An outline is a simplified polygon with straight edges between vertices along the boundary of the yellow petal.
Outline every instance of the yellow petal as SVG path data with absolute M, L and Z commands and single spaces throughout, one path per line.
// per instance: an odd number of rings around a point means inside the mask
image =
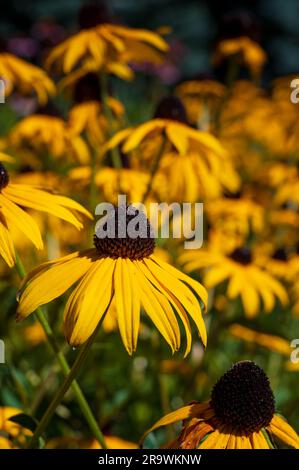
M 17 312 L 18 319 L 22 319 L 26 317 L 40 306 L 47 303 L 60 296 L 86 273 L 92 262 L 92 257 L 78 253 L 77 256 L 70 259 L 64 262 L 53 262 L 50 269 L 45 269 L 34 275 L 31 281 L 26 285 L 19 298 L 19 304 Z
M 118 258 L 116 262 L 114 278 L 115 286 L 115 300 L 117 312 L 117 316 L 120 333 L 124 344 L 127 350 L 130 355 L 136 350 L 140 319 L 140 301 L 137 289 L 134 288 L 135 284 L 135 266 L 130 260 L 126 259 Z
M 134 130 L 132 130 L 123 147 L 123 152 L 127 153 L 131 151 L 137 147 L 148 134 L 154 130 L 159 129 L 163 129 L 165 126 L 165 121 L 158 119 L 154 119 L 139 126 Z
M 191 405 L 185 406 L 181 408 L 166 415 L 154 424 L 150 429 L 145 432 L 140 441 L 142 443 L 148 434 L 159 428 L 163 426 L 166 426 L 175 423 L 175 422 L 187 419 L 191 417 L 192 411 L 195 405 Z
M 43 249 L 43 243 L 40 232 L 39 227 L 31 216 L 20 208 L 15 204 L 1 194 L 0 195 L 0 206 L 4 216 L 6 219 L 9 226 L 15 227 L 22 232 L 30 239 L 37 249 Z
M 15 252 L 13 242 L 5 221 L 1 212 L 0 210 L 0 253 L 3 258 L 8 265 L 9 267 L 13 267 L 15 263 Z
M 179 348 L 180 338 L 180 334 L 177 321 L 173 312 L 171 318 L 169 318 L 171 314 L 165 311 L 165 298 L 155 289 L 151 285 L 143 274 L 136 269 L 136 279 L 140 294 L 141 303 L 150 319 L 152 320 L 156 327 L 170 346 L 173 352 Z
M 69 298 L 65 308 L 64 317 L 64 330 L 69 344 L 75 347 L 85 342 L 92 334 L 105 313 L 107 308 L 110 304 L 113 296 L 113 274 L 115 267 L 115 260 L 108 258 L 104 258 L 97 261 L 91 266 Z
M 175 147 L 181 155 L 185 155 L 187 153 L 188 147 L 188 137 L 184 131 L 184 126 L 177 124 L 173 124 L 171 123 L 166 126 L 166 134 L 171 142 Z
M 299 449 L 299 436 L 295 431 L 284 419 L 277 415 L 275 415 L 272 419 L 268 428 L 277 438 L 288 445 L 297 449 Z

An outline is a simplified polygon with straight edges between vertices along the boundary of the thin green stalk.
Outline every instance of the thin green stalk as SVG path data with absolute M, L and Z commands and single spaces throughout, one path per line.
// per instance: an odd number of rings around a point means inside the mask
M 40 436 L 42 435 L 52 418 L 57 408 L 61 402 L 66 393 L 72 384 L 80 369 L 85 360 L 92 345 L 94 339 L 99 329 L 107 311 L 109 309 L 110 303 L 106 310 L 106 311 L 94 332 L 86 342 L 80 349 L 75 361 L 69 373 L 65 378 L 52 400 L 35 430 L 35 431 L 29 445 L 29 448 L 34 448 L 36 445 Z
M 103 448 L 107 448 L 103 434 L 100 429 L 88 403 L 77 381 L 72 381 L 72 389 L 75 395 L 81 410 L 93 434 Z M 59 363 L 61 370 L 65 377 L 67 377 L 71 370 L 67 361 L 62 351 L 61 352 L 55 338 L 53 331 L 42 309 L 39 307 L 34 314 L 42 326 L 46 334 L 48 342 L 56 357 L 58 363 Z M 21 280 L 27 275 L 23 264 L 18 254 L 16 256 L 16 268 Z
M 164 152 L 166 143 L 166 139 L 164 136 L 163 141 L 157 154 L 150 173 L 150 178 L 145 192 L 142 199 L 142 203 L 146 203 L 145 202 L 149 195 L 151 191 L 154 179 L 158 170 L 161 158 Z

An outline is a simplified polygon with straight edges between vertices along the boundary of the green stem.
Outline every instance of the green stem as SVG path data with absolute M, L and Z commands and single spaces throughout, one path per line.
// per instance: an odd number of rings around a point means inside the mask
M 77 381 L 73 381 L 72 385 L 72 389 L 75 395 L 81 410 L 93 434 L 103 448 L 107 448 L 103 434 L 100 429 L 88 403 Z M 53 331 L 42 309 L 39 307 L 34 314 L 42 326 L 46 334 L 48 342 L 56 357 L 58 363 L 59 363 L 61 370 L 65 377 L 67 377 L 71 370 L 67 361 L 62 351 L 61 352 L 55 338 Z M 16 268 L 21 280 L 27 275 L 23 264 L 18 254 L 16 254 Z
M 151 191 L 154 179 L 158 170 L 161 158 L 164 152 L 166 143 L 166 138 L 164 137 L 162 143 L 154 161 L 152 168 L 151 167 L 150 178 L 147 187 L 142 199 L 142 203 L 145 203 Z
M 72 384 L 80 369 L 85 360 L 92 345 L 94 339 L 98 331 L 105 316 L 105 313 L 102 318 L 94 332 L 86 342 L 80 349 L 75 361 L 69 373 L 65 378 L 61 385 L 57 391 L 54 397 L 36 428 L 29 446 L 29 448 L 34 448 L 36 445 L 40 436 L 42 435 L 48 425 L 56 410 L 58 406 L 61 402 L 64 396 Z M 110 305 L 107 306 L 106 313 Z

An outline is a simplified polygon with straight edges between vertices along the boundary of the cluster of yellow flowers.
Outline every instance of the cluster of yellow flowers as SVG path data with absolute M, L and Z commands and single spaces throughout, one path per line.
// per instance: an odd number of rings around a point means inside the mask
M 36 311 L 40 330 L 28 326 L 24 331 L 31 346 L 47 339 L 55 350 L 55 340 L 41 307 L 63 295 L 71 286 L 76 285 L 65 305 L 63 327 L 67 341 L 72 346 L 81 346 L 78 357 L 70 373 L 73 379 L 93 340 L 100 324 L 108 331 L 118 328 L 125 348 L 130 355 L 136 350 L 144 313 L 152 321 L 174 353 L 180 348 L 182 334 L 178 318 L 183 325 L 186 342 L 185 356 L 191 351 L 193 331 L 189 319 L 194 322 L 203 346 L 207 347 L 207 330 L 202 313 L 206 310 L 233 317 L 235 310 L 251 319 L 265 312 L 282 311 L 281 315 L 299 315 L 299 219 L 298 126 L 299 108 L 290 102 L 289 78 L 276 79 L 268 93 L 257 84 L 267 55 L 259 45 L 247 37 L 221 41 L 215 50 L 214 65 L 228 60 L 235 70 L 241 66 L 247 67 L 253 80 L 239 80 L 232 76 L 226 85 L 210 79 L 185 81 L 176 87 L 172 94 L 161 98 L 150 120 L 129 127 L 125 107 L 111 92 L 108 82 L 110 75 L 129 81 L 134 79 L 134 64 L 145 61 L 157 65 L 162 64 L 169 47 L 162 35 L 155 32 L 109 24 L 101 24 L 71 36 L 51 51 L 43 70 L 7 53 L 0 53 L 0 77 L 5 81 L 7 97 L 12 93 L 36 94 L 40 106 L 36 113 L 20 119 L 0 141 L 0 253 L 9 268 L 16 267 L 23 280 L 18 295 L 17 321 Z M 164 417 L 152 429 L 184 419 L 184 429 L 170 447 L 193 448 L 272 448 L 274 437 L 294 447 L 299 447 L 299 436 L 275 411 L 273 395 L 264 372 L 252 362 L 237 363 L 215 386 L 209 403 L 189 405 Z M 152 239 L 120 239 L 104 241 L 94 237 L 94 249 L 89 246 L 92 230 L 92 212 L 100 201 L 116 202 L 119 194 L 125 194 L 129 202 L 205 203 L 204 248 L 184 251 L 182 240 L 160 240 L 155 243 Z M 239 325 L 231 318 L 231 335 L 288 356 L 292 350 L 285 339 Z M 19 447 L 32 436 L 31 445 L 35 445 L 51 416 L 50 411 L 42 418 L 33 435 L 26 432 L 18 442 Z M 73 103 L 62 117 L 47 101 L 56 94 Z M 19 428 L 7 421 L 16 411 L 4 407 L 0 422 L 1 431 L 11 426 L 14 434 Z M 98 441 L 104 446 L 104 437 L 88 415 L 87 420 Z M 26 253 L 26 264 L 33 270 L 26 276 L 19 253 Z M 46 241 L 46 249 L 38 259 L 26 239 L 41 251 Z M 69 378 L 69 366 L 61 358 L 60 363 L 67 382 Z M 255 388 L 265 398 L 263 408 L 255 399 Z M 13 447 L 12 440 L 1 438 L 0 447 Z M 76 382 L 78 403 L 87 409 Z M 54 70 L 60 80 L 56 85 L 49 76 Z M 4 264 L 0 272 L 7 277 Z M 82 235 L 76 231 L 87 227 Z M 236 398 L 228 401 L 229 394 Z M 245 380 L 247 389 L 241 387 Z

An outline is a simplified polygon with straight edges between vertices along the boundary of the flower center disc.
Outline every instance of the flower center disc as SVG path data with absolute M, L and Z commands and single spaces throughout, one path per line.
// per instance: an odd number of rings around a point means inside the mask
M 115 206 L 113 211 L 109 212 L 105 217 L 103 222 L 96 231 L 94 238 L 94 244 L 97 250 L 100 255 L 116 259 L 117 257 L 128 258 L 132 260 L 139 260 L 148 257 L 153 253 L 155 246 L 154 234 L 149 222 L 144 213 L 132 206 Z
M 251 361 L 241 361 L 236 364 L 220 378 L 213 388 L 211 400 L 211 405 L 214 410 L 216 416 L 222 424 L 231 426 L 235 432 L 247 435 L 260 430 L 264 427 L 268 426 L 275 412 L 275 401 L 273 393 L 270 387 L 269 379 L 261 368 Z
M 6 169 L 2 163 L 0 163 L 0 191 L 8 185 L 9 181 L 9 177 L 8 173 Z

